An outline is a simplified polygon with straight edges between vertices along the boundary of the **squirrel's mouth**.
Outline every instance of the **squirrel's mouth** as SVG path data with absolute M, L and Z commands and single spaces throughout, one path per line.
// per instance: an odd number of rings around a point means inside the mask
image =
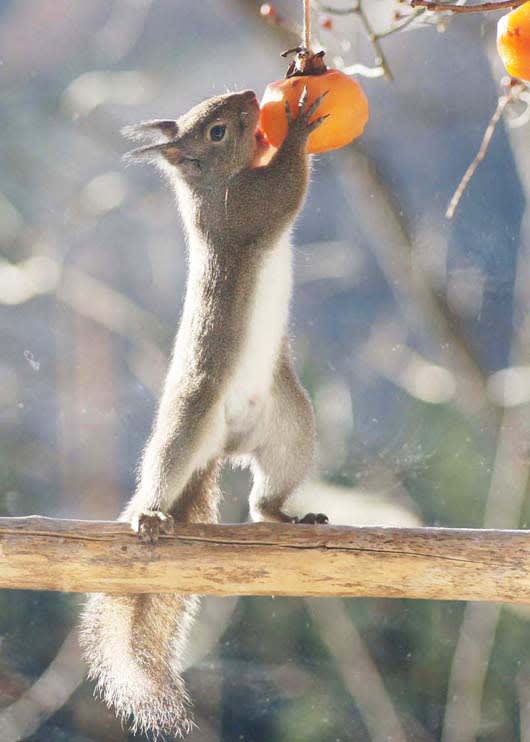
M 276 148 L 270 145 L 263 132 L 257 127 L 255 131 L 256 150 L 252 165 L 253 168 L 266 166 L 270 161 L 276 152 Z

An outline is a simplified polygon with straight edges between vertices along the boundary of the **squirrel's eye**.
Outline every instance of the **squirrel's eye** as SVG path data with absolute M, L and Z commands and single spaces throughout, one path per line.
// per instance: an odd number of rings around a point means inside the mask
M 217 142 L 222 141 L 225 135 L 226 131 L 226 126 L 219 124 L 212 126 L 209 132 L 209 136 L 212 141 Z

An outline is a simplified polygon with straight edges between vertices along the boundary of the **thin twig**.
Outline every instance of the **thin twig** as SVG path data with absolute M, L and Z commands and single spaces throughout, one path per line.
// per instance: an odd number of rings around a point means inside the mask
M 417 12 L 412 13 L 395 24 L 385 31 L 379 32 L 376 35 L 377 39 L 383 39 L 388 37 L 398 32 L 403 30 L 413 23 L 417 19 L 426 11 L 422 7 L 416 11 Z
M 527 0 L 500 0 L 493 2 L 488 2 L 475 5 L 461 5 L 438 2 L 430 0 L 410 0 L 410 4 L 412 8 L 422 7 L 429 11 L 440 12 L 450 11 L 456 14 L 466 14 L 480 12 L 486 12 L 514 8 L 523 4 Z
M 405 28 L 420 15 L 424 12 L 422 10 L 412 14 L 401 22 L 383 32 L 375 32 L 368 17 L 365 12 L 361 0 L 357 3 L 346 8 L 337 8 L 319 2 L 318 5 L 319 10 L 330 15 L 341 16 L 354 15 L 358 16 L 363 27 L 366 35 L 375 53 L 377 66 L 381 68 L 385 77 L 390 80 L 394 79 L 391 70 L 379 40 L 385 38 Z
M 475 157 L 467 169 L 450 201 L 445 215 L 448 220 L 452 219 L 460 201 L 466 189 L 478 166 L 485 156 L 489 147 L 491 140 L 497 125 L 501 118 L 508 104 L 514 100 L 514 92 L 519 86 L 512 86 L 507 94 L 499 97 L 496 109 L 490 120 L 486 129 L 479 149 Z
M 379 41 L 399 31 L 403 30 L 425 12 L 422 7 L 386 30 L 381 32 L 375 32 L 362 6 L 361 1 L 345 8 L 337 8 L 317 1 L 315 6 L 321 12 L 336 16 L 358 15 L 368 40 L 374 51 L 376 58 L 376 67 L 371 68 L 360 64 L 356 64 L 341 68 L 346 74 L 373 77 L 384 76 L 393 81 L 393 76 Z M 283 27 L 295 35 L 301 35 L 303 47 L 310 50 L 311 46 L 311 18 L 310 14 L 311 0 L 303 0 L 303 22 L 301 31 L 268 4 L 264 4 L 261 8 L 267 8 L 262 14 L 271 24 Z
M 357 14 L 363 26 L 369 41 L 373 48 L 376 55 L 376 61 L 382 68 L 388 80 L 392 81 L 394 78 L 380 43 L 378 36 L 373 29 L 364 9 L 362 2 L 359 0 Z
M 395 33 L 404 29 L 420 16 L 424 13 L 424 9 L 420 8 L 416 12 L 412 13 L 385 31 L 379 32 L 373 32 L 373 36 L 377 40 L 385 38 Z M 337 16 L 345 16 L 360 13 L 360 7 L 359 3 L 345 8 L 337 8 L 320 3 L 319 2 L 318 7 L 321 12 Z
M 338 16 L 344 16 L 358 13 L 359 9 L 359 4 L 357 3 L 353 5 L 346 8 L 334 8 L 334 7 L 319 3 L 318 6 L 319 10 L 325 13 Z
M 335 62 L 336 67 L 342 72 L 347 75 L 352 76 L 358 75 L 364 77 L 372 79 L 378 78 L 384 76 L 385 72 L 381 66 L 371 67 L 361 64 L 356 64 L 344 66 L 336 61 Z

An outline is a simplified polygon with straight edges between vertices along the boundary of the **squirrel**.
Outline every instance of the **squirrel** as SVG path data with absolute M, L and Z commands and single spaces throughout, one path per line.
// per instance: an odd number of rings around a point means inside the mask
M 230 93 L 207 99 L 176 120 L 155 120 L 124 128 L 129 139 L 152 142 L 126 155 L 132 161 L 150 161 L 162 170 L 174 188 L 187 236 L 189 260 L 187 286 L 181 319 L 153 430 L 143 455 L 136 492 L 119 518 L 131 524 L 142 540 L 154 543 L 161 532 L 171 532 L 172 521 L 217 523 L 220 494 L 218 483 L 220 464 L 226 458 L 249 464 L 254 478 L 249 500 L 251 520 L 299 523 L 328 523 L 326 515 L 309 513 L 300 519 L 285 512 L 286 501 L 306 476 L 313 458 L 315 430 L 312 406 L 295 373 L 287 339 L 288 312 L 292 288 L 290 229 L 304 201 L 310 169 L 305 149 L 307 137 L 327 116 L 314 117 L 324 95 L 309 105 L 305 88 L 294 113 L 286 103 L 287 137 L 266 165 L 254 166 L 262 145 L 256 131 L 260 107 L 253 91 Z M 198 597 L 166 594 L 89 595 L 81 616 L 81 645 L 98 693 L 133 730 L 153 737 L 188 734 L 193 726 L 188 695 L 178 666 L 198 604 Z

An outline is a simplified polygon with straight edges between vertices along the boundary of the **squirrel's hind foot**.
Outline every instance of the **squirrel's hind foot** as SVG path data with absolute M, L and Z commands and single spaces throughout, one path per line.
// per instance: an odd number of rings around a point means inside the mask
M 291 522 L 297 524 L 320 524 L 324 525 L 329 523 L 329 518 L 325 514 L 321 513 L 310 513 L 312 512 L 306 514 L 303 518 L 298 518 L 296 517 L 292 518 Z

